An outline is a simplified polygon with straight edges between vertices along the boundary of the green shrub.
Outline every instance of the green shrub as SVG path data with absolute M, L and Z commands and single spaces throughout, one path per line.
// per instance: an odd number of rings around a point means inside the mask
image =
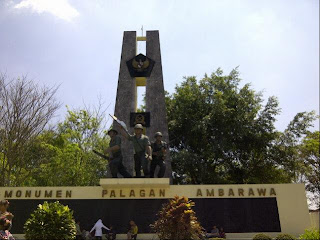
M 268 235 L 261 233 L 257 233 L 259 234 L 254 235 L 253 240 L 272 240 L 272 238 Z
M 313 240 L 317 239 L 316 240 L 320 239 L 320 233 L 319 229 L 311 228 L 310 229 L 306 229 L 304 233 L 305 234 L 300 235 L 299 238 L 299 239 L 308 240 Z
M 286 233 L 282 234 L 278 234 L 276 238 L 274 239 L 277 240 L 295 240 L 297 239 L 293 236 L 289 234 L 284 234 Z
M 58 201 L 53 203 L 44 202 L 44 205 L 39 204 L 37 209 L 32 213 L 30 218 L 26 222 L 24 226 L 25 234 L 25 238 L 28 240 L 58 239 L 63 240 L 75 239 L 76 231 L 75 222 L 73 218 L 73 213 L 68 206 L 61 205 Z

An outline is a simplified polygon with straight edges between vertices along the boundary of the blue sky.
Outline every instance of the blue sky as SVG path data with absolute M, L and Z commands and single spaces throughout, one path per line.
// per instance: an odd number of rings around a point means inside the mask
M 57 96 L 63 106 L 59 111 L 56 119 L 63 119 L 66 111 L 64 104 L 74 108 L 80 108 L 86 105 L 97 105 L 99 95 L 105 103 L 105 107 L 109 106 L 108 113 L 113 113 L 116 95 L 123 31 L 134 30 L 140 35 L 142 24 L 145 30 L 160 30 L 160 38 L 165 89 L 170 92 L 174 92 L 174 87 L 182 81 L 184 76 L 197 76 L 199 80 L 206 73 L 210 73 L 220 66 L 226 74 L 238 66 L 244 83 L 250 82 L 256 91 L 263 91 L 265 99 L 273 95 L 278 97 L 282 111 L 276 123 L 277 129 L 282 131 L 298 112 L 315 110 L 319 115 L 319 0 L 313 0 L 222 0 L 201 0 L 197 1 L 177 0 L 139 1 L 113 0 L 0 0 L 0 71 L 12 77 L 26 75 L 37 82 L 50 86 L 61 84 Z M 316 120 L 314 129 L 319 129 L 319 124 Z

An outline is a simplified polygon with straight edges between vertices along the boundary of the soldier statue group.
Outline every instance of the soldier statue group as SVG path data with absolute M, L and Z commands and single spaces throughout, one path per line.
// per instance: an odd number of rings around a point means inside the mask
M 160 132 L 154 133 L 155 141 L 151 144 L 148 137 L 143 134 L 143 126 L 140 124 L 136 124 L 134 128 L 134 135 L 129 135 L 121 126 L 121 134 L 125 139 L 130 141 L 133 143 L 134 151 L 134 159 L 135 173 L 137 178 L 141 177 L 141 166 L 143 171 L 145 178 L 153 178 L 157 165 L 160 168 L 158 173 L 158 177 L 161 178 L 164 176 L 166 167 L 164 161 L 166 156 L 167 150 L 167 146 L 166 142 L 162 141 L 162 133 Z M 108 134 L 111 138 L 109 146 L 105 151 L 109 156 L 109 167 L 113 178 L 117 178 L 118 173 L 122 175 L 124 178 L 128 178 L 132 177 L 127 171 L 125 167 L 122 162 L 121 143 L 121 139 L 118 135 L 118 131 L 113 128 L 108 131 Z M 150 162 L 150 168 L 148 167 Z

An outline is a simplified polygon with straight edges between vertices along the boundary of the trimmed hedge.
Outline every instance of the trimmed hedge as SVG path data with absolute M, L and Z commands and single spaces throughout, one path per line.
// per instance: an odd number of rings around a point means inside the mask
M 297 239 L 293 236 L 289 234 L 283 233 L 285 234 L 278 234 L 276 238 L 274 239 L 277 240 L 295 240 Z
M 272 240 L 272 238 L 268 235 L 261 233 L 257 233 L 259 234 L 254 235 L 253 240 Z

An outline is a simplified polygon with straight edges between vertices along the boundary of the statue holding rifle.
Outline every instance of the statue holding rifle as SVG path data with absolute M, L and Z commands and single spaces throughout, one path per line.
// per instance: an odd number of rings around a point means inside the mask
M 121 143 L 121 139 L 118 135 L 118 131 L 114 129 L 110 129 L 108 132 L 108 136 L 109 135 L 111 139 L 109 144 L 109 148 L 105 149 L 103 152 L 109 156 L 107 156 L 94 150 L 93 151 L 93 152 L 109 161 L 109 167 L 111 172 L 112 178 L 117 178 L 118 173 L 122 175 L 125 178 L 130 178 L 132 177 L 127 171 L 122 162 Z
M 136 124 L 134 128 L 134 135 L 130 135 L 127 130 L 126 126 L 124 122 L 118 120 L 115 116 L 110 116 L 120 125 L 121 129 L 121 135 L 126 139 L 133 142 L 134 150 L 134 161 L 136 177 L 141 177 L 141 167 L 142 167 L 144 175 L 145 178 L 149 177 L 149 163 L 152 159 L 152 155 L 151 144 L 148 137 L 147 136 L 143 134 L 143 126 L 140 124 Z
M 135 134 L 133 135 L 128 134 L 122 127 L 121 130 L 121 134 L 128 140 L 133 142 L 134 150 L 134 161 L 135 167 L 136 177 L 141 177 L 141 167 L 142 167 L 144 175 L 145 178 L 149 177 L 149 163 L 152 159 L 151 142 L 150 144 L 149 138 L 145 135 L 143 133 L 143 126 L 140 124 L 136 124 L 134 128 L 134 130 Z

